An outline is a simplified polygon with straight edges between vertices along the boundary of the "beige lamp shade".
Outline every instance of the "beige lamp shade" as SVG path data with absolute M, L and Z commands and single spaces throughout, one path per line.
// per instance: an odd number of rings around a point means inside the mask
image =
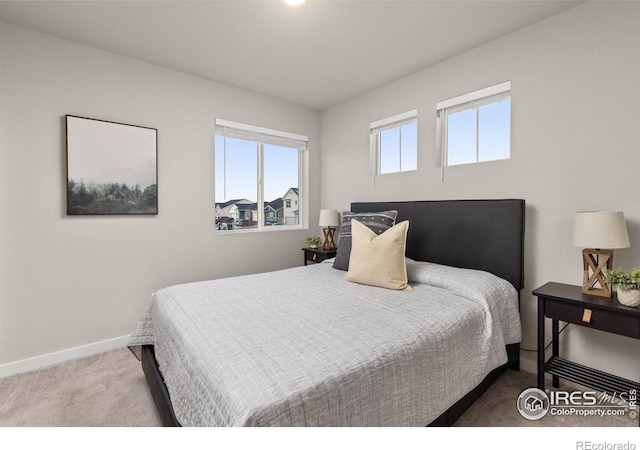
M 339 214 L 337 210 L 328 210 L 324 209 L 320 211 L 319 226 L 324 227 L 337 227 L 339 224 Z
M 585 211 L 575 213 L 573 222 L 572 245 L 585 248 L 602 249 L 609 249 L 626 248 L 630 246 L 628 234 L 623 211 Z

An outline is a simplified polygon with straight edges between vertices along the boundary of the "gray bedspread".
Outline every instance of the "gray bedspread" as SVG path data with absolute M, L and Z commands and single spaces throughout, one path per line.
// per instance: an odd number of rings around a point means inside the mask
M 413 292 L 389 290 L 346 282 L 343 273 L 326 263 L 274 272 L 166 287 L 153 295 L 147 312 L 128 342 L 132 349 L 152 343 L 179 422 L 184 426 L 423 426 L 431 422 L 478 384 L 493 369 L 507 362 L 505 344 L 520 342 L 521 335 L 517 293 L 509 283 L 488 273 L 423 263 L 408 262 L 408 273 Z

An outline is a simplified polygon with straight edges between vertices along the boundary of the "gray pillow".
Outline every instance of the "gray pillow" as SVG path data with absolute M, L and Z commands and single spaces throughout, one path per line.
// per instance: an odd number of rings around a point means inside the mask
M 333 265 L 334 268 L 345 271 L 349 269 L 349 260 L 352 246 L 351 229 L 351 220 L 356 220 L 365 225 L 377 234 L 380 234 L 395 225 L 395 221 L 397 216 L 397 211 L 392 210 L 390 211 L 361 213 L 345 212 L 342 215 L 342 223 L 339 236 L 337 253 Z

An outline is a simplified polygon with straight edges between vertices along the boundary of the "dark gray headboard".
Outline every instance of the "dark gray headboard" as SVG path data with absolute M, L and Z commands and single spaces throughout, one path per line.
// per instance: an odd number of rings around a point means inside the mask
M 390 210 L 398 210 L 397 223 L 404 220 L 409 220 L 409 228 L 407 242 L 407 256 L 413 259 L 458 267 L 483 270 L 494 274 L 510 282 L 519 292 L 524 286 L 524 251 L 525 201 L 520 199 L 502 199 L 498 200 L 454 200 L 432 201 L 390 202 L 359 202 L 351 204 L 351 212 L 372 212 Z

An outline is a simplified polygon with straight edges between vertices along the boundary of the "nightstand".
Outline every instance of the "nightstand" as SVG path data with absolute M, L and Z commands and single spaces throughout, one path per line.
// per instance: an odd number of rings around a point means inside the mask
M 559 388 L 559 377 L 609 394 L 627 392 L 633 389 L 640 390 L 640 383 L 619 377 L 563 359 L 559 354 L 559 321 L 604 331 L 633 338 L 640 339 L 640 309 L 620 305 L 614 292 L 611 298 L 582 294 L 580 286 L 557 283 L 548 283 L 533 291 L 533 294 L 538 297 L 538 371 L 537 375 L 538 389 L 544 390 L 545 372 L 553 375 L 553 387 Z M 545 362 L 545 317 L 552 318 L 552 356 Z
M 332 251 L 325 251 L 321 248 L 313 248 L 307 247 L 302 249 L 304 253 L 304 263 L 305 267 L 309 263 L 318 263 L 336 256 L 337 252 L 336 250 Z

